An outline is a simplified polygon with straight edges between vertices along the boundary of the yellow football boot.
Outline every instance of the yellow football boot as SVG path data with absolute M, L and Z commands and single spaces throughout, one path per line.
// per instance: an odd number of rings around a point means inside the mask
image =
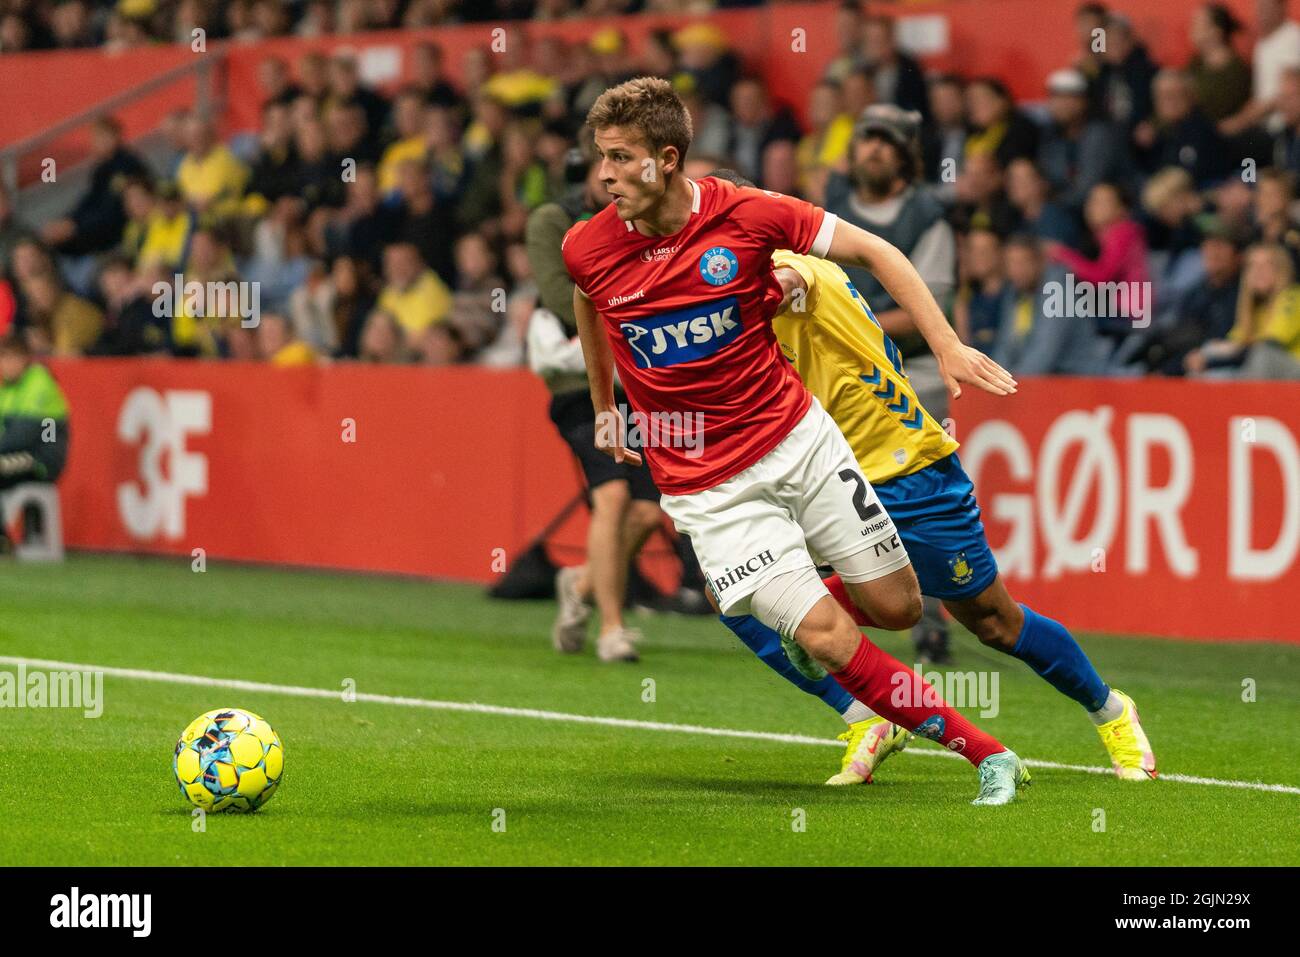
M 1109 754 L 1117 776 L 1123 780 L 1142 781 L 1157 778 L 1156 762 L 1149 742 L 1142 728 L 1136 707 L 1131 698 L 1116 689 L 1112 689 L 1124 704 L 1124 711 L 1119 717 L 1096 728 Z
M 873 716 L 862 721 L 851 724 L 847 730 L 839 735 L 838 739 L 847 742 L 840 772 L 825 781 L 829 785 L 851 785 L 871 782 L 873 773 L 890 754 L 903 750 L 912 736 L 906 729 L 896 725 L 879 716 Z

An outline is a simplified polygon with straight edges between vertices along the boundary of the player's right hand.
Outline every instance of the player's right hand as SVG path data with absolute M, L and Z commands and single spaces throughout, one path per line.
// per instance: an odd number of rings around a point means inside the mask
M 639 453 L 626 447 L 626 424 L 620 410 L 614 406 L 610 406 L 596 413 L 595 436 L 595 446 L 601 451 L 612 456 L 617 463 L 625 463 L 639 467 L 642 463 L 642 458 Z
M 958 343 L 952 349 L 937 357 L 941 376 L 951 395 L 958 399 L 962 393 L 960 383 L 968 383 L 996 395 L 1007 395 L 1016 393 L 1017 382 L 1005 369 L 986 355 L 973 347 Z

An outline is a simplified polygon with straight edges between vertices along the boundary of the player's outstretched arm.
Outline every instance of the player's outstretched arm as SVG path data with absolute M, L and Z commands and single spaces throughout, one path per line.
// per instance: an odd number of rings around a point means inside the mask
M 642 461 L 640 454 L 625 447 L 626 428 L 622 415 L 615 403 L 613 387 L 614 368 L 613 353 L 593 303 L 575 283 L 574 292 L 574 311 L 589 381 L 592 401 L 596 415 L 595 444 L 598 449 L 613 456 L 615 461 L 640 466 Z
M 944 316 L 941 309 L 916 269 L 901 251 L 883 239 L 841 219 L 837 223 L 826 258 L 841 264 L 865 268 L 874 274 L 897 304 L 908 312 L 938 360 L 941 375 L 953 398 L 961 396 L 961 383 L 967 383 L 999 396 L 1016 392 L 1016 382 L 1008 372 L 981 352 L 962 343 Z

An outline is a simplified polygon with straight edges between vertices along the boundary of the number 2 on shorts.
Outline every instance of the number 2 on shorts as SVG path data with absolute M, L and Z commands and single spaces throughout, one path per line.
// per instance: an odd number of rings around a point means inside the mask
M 877 503 L 867 504 L 867 485 L 863 477 L 856 471 L 852 469 L 845 469 L 837 474 L 842 481 L 855 483 L 855 489 L 853 495 L 853 504 L 860 519 L 865 522 L 882 512 L 881 506 Z

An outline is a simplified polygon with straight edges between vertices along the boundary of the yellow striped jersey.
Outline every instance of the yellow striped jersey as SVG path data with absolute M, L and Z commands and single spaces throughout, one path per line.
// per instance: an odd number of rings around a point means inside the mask
M 838 264 L 819 258 L 778 249 L 772 256 L 773 267 L 789 266 L 801 274 L 808 288 L 801 307 L 797 298 L 773 319 L 773 329 L 784 354 L 808 388 L 842 430 L 868 480 L 874 484 L 914 472 L 950 455 L 959 444 L 923 409 L 905 373 L 898 349 L 883 331 L 864 299 Z

